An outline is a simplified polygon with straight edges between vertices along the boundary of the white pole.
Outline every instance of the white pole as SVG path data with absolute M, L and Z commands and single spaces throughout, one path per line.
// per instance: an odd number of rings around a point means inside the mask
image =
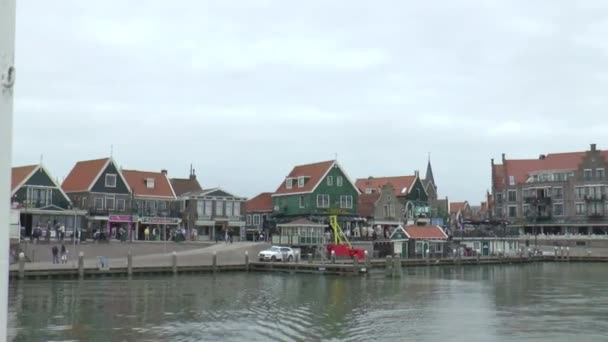
M 2 278 L 0 282 L 0 339 L 6 339 L 7 331 L 8 291 L 9 246 L 10 242 L 9 228 L 11 183 L 12 122 L 13 108 L 14 60 L 15 34 L 16 0 L 0 0 L 0 226 L 4 228 L 0 230 L 0 274 Z

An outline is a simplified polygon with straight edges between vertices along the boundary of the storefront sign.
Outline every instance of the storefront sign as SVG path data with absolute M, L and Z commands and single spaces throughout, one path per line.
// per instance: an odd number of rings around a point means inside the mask
M 174 218 L 154 217 L 141 217 L 139 222 L 146 224 L 179 224 L 181 220 L 178 218 Z
M 113 222 L 132 222 L 132 216 L 128 215 L 111 215 L 108 217 L 108 221 Z

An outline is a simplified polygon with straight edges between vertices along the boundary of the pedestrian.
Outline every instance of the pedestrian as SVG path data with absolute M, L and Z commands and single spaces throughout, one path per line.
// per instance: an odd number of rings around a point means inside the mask
M 230 244 L 232 244 L 233 240 L 233 234 L 230 230 L 230 232 L 228 232 L 228 235 Z
M 58 258 L 59 251 L 57 247 L 58 246 L 53 246 L 52 248 L 53 264 L 59 264 L 59 256 Z
M 227 245 L 229 242 L 228 238 L 229 238 L 227 229 L 224 234 L 224 240 Z
M 150 238 L 150 231 L 148 227 L 146 227 L 144 231 L 144 236 L 146 241 L 148 241 Z
M 65 225 L 63 224 L 62 223 L 59 229 L 60 239 L 62 241 L 63 241 L 65 237 Z
M 66 264 L 67 263 L 67 259 L 68 251 L 65 246 L 66 245 L 62 244 L 61 249 L 61 262 L 62 264 Z

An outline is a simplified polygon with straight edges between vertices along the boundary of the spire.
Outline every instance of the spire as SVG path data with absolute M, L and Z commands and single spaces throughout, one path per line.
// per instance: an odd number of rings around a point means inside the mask
M 429 151 L 428 157 L 428 161 L 426 173 L 425 177 L 425 181 L 430 182 L 435 186 L 436 186 L 434 179 L 431 163 L 430 154 L 430 152 Z

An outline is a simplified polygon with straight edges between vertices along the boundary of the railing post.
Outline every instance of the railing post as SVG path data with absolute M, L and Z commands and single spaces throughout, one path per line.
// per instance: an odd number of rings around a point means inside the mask
M 216 251 L 213 251 L 212 262 L 212 269 L 215 274 L 217 271 L 217 255 Z
M 173 251 L 172 254 L 172 270 L 174 275 L 177 275 L 178 271 L 177 259 L 177 255 L 176 251 Z
M 129 251 L 127 257 L 127 272 L 129 277 L 132 276 L 132 253 L 133 252 Z
M 476 260 L 477 264 L 480 264 L 480 256 L 481 254 L 479 249 L 475 252 L 477 252 L 476 255 Z
M 559 260 L 558 259 L 558 248 L 556 245 L 554 248 L 554 253 L 555 261 Z
M 568 246 L 567 245 L 566 250 L 567 260 L 570 261 L 570 247 Z
M 247 272 L 249 272 L 249 256 L 248 251 L 245 251 L 245 267 Z
M 398 254 L 393 257 L 393 259 L 392 276 L 395 277 L 400 277 L 402 268 L 400 254 Z
M 84 278 L 84 255 L 83 251 L 81 251 L 79 252 L 78 263 L 78 270 L 79 278 L 82 279 Z
M 20 252 L 18 257 L 19 267 L 19 279 L 24 279 L 25 277 L 25 256 L 24 252 Z
M 331 253 L 331 263 L 334 264 L 336 263 L 336 254 L 334 250 L 332 250 Z
M 370 261 L 369 254 L 367 250 L 365 250 L 364 253 L 364 259 L 366 271 L 368 270 L 370 265 Z
M 392 274 L 392 269 L 393 265 L 392 260 L 392 256 L 386 256 L 385 263 L 385 273 L 387 277 L 390 277 Z

